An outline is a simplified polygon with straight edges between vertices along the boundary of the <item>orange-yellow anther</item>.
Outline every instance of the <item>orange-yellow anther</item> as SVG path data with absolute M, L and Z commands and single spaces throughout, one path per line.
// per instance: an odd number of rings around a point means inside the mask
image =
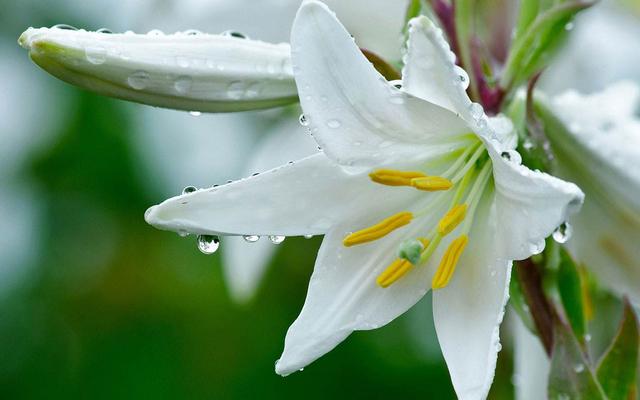
M 425 177 L 413 178 L 411 181 L 411 185 L 417 189 L 427 191 L 438 191 L 447 190 L 453 186 L 453 183 L 448 179 L 442 177 L 436 176 L 427 176 Z
M 413 217 L 412 212 L 401 212 L 387 218 L 372 226 L 353 233 L 344 238 L 343 245 L 347 247 L 376 240 L 388 234 L 394 230 L 410 223 Z
M 388 287 L 406 274 L 413 266 L 408 260 L 398 258 L 394 261 L 377 277 L 376 281 L 378 285 L 384 288 Z
M 440 235 L 445 236 L 456 228 L 464 219 L 466 214 L 467 208 L 467 204 L 460 204 L 455 206 L 450 210 L 445 215 L 438 223 L 438 231 Z
M 412 179 L 417 178 L 424 177 L 428 176 L 423 173 L 419 171 L 403 171 L 387 169 L 378 169 L 369 174 L 371 180 L 377 183 L 390 186 L 411 186 Z
M 468 235 L 462 235 L 451 242 L 445 253 L 435 274 L 432 281 L 432 289 L 438 289 L 446 287 L 452 277 L 459 259 L 468 242 Z

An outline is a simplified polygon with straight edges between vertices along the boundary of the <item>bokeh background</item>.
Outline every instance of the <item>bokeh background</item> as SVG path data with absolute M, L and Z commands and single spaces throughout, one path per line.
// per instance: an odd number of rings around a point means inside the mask
M 166 32 L 194 28 L 212 33 L 233 29 L 264 40 L 286 41 L 298 0 L 127 0 L 118 2 L 71 0 L 0 0 L 0 239 L 0 399 L 47 398 L 232 398 L 455 398 L 432 324 L 429 296 L 401 318 L 376 331 L 356 333 L 335 350 L 297 374 L 284 378 L 275 375 L 273 366 L 282 349 L 285 332 L 300 310 L 320 239 L 289 238 L 279 246 L 253 299 L 240 305 L 231 299 L 221 271 L 224 242 L 219 252 L 208 257 L 197 251 L 195 239 L 160 231 L 144 224 L 144 210 L 190 185 L 207 186 L 244 176 L 247 165 L 279 119 L 297 120 L 297 107 L 279 111 L 197 116 L 118 101 L 89 93 L 62 83 L 37 68 L 15 41 L 23 29 L 64 23 L 93 30 L 106 26 L 115 31 L 160 29 Z M 554 93 L 573 86 L 591 92 L 621 77 L 640 80 L 638 4 L 629 1 L 603 4 L 577 20 L 574 36 L 547 77 L 546 90 Z M 405 2 L 352 0 L 336 3 L 338 13 L 357 38 L 384 55 L 399 51 L 397 35 L 387 34 L 399 29 Z M 490 398 L 510 399 L 514 394 L 513 358 L 508 319 L 503 330 L 504 344 Z

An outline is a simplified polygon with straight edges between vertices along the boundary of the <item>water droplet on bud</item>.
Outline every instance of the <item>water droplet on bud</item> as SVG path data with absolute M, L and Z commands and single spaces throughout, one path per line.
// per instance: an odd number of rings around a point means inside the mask
M 286 237 L 285 236 L 275 235 L 271 235 L 270 234 L 269 239 L 273 244 L 280 244 L 284 241 Z
M 182 194 L 188 194 L 193 193 L 197 191 L 197 188 L 194 186 L 188 186 L 183 189 Z
M 246 242 L 250 243 L 254 243 L 258 241 L 260 238 L 260 236 L 256 235 L 247 235 L 243 236 L 243 238 Z
M 572 226 L 567 222 L 563 222 L 553 233 L 552 236 L 555 241 L 561 244 L 566 243 L 570 238 L 572 234 L 573 230 Z

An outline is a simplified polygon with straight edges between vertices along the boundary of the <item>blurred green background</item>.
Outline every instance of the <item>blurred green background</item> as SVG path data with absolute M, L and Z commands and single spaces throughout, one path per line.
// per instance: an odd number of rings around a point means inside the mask
M 296 1 L 265 1 L 279 19 L 261 32 L 255 23 L 260 15 L 246 1 L 148 0 L 119 2 L 67 0 L 0 0 L 0 72 L 3 78 L 0 87 L 0 397 L 9 399 L 50 398 L 232 398 L 455 398 L 434 331 L 429 296 L 408 313 L 382 329 L 354 334 L 340 346 L 301 372 L 283 378 L 274 374 L 274 363 L 282 350 L 284 335 L 301 308 L 320 239 L 289 238 L 280 246 L 254 299 L 246 305 L 231 302 L 221 274 L 221 251 L 209 257 L 198 252 L 193 236 L 185 238 L 149 227 L 142 217 L 147 208 L 191 184 L 208 186 L 240 177 L 245 160 L 260 140 L 260 128 L 274 117 L 272 112 L 259 112 L 230 117 L 205 115 L 199 117 L 108 99 L 65 85 L 37 68 L 15 42 L 20 33 L 29 26 L 47 26 L 63 23 L 94 30 L 106 26 L 116 31 L 162 29 L 168 32 L 193 28 L 216 32 L 239 27 L 251 36 L 271 40 L 286 40 Z M 512 350 L 506 327 L 491 399 L 513 398 Z

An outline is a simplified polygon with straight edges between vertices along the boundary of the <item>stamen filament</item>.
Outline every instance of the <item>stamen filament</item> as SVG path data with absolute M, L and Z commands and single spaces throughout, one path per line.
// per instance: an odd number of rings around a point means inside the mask
M 465 175 L 475 164 L 475 163 L 482 155 L 486 150 L 484 146 L 479 146 L 468 161 L 467 161 L 465 165 L 451 180 L 455 183 L 465 176 Z
M 409 224 L 413 218 L 413 214 L 410 212 L 401 212 L 387 218 L 372 226 L 353 233 L 344 238 L 343 243 L 344 247 L 349 247 L 355 245 L 373 241 L 378 239 L 405 225 Z
M 467 213 L 467 217 L 461 231 L 465 234 L 468 234 L 471 228 L 475 213 L 480 200 L 491 177 L 492 167 L 492 163 L 488 160 L 483 166 L 465 202 L 470 205 Z
M 480 146 L 480 143 L 477 143 L 466 148 L 465 150 L 449 168 L 445 172 L 441 174 L 441 176 L 451 178 L 462 166 L 466 165 L 467 158 Z
M 438 289 L 446 287 L 452 277 L 460 257 L 468 242 L 468 235 L 462 235 L 451 242 L 445 253 L 435 274 L 432 281 L 432 289 Z

